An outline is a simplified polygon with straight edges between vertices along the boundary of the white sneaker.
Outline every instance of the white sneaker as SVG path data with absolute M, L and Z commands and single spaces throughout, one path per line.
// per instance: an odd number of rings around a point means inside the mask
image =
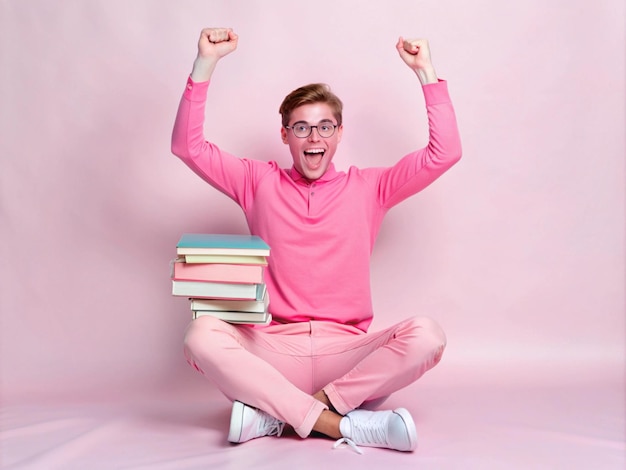
M 266 436 L 280 436 L 284 427 L 284 423 L 264 412 L 258 409 L 246 405 L 241 402 L 235 401 L 232 408 L 230 426 L 228 441 L 234 443 L 241 443 L 256 438 Z
M 350 445 L 356 452 L 363 454 L 357 445 L 386 448 L 402 451 L 414 451 L 417 446 L 417 436 L 415 424 L 408 410 L 401 408 L 390 411 L 371 411 L 358 409 L 348 413 L 340 420 L 340 432 L 343 437 L 335 443 L 334 449 L 343 443 Z

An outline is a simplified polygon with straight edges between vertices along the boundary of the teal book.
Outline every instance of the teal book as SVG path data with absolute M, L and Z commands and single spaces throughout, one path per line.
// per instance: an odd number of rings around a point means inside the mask
M 269 256 L 270 248 L 268 244 L 262 239 L 255 235 L 227 234 L 209 234 L 185 233 L 180 238 L 176 246 L 178 255 L 224 255 L 247 256 L 258 256 L 265 257 Z

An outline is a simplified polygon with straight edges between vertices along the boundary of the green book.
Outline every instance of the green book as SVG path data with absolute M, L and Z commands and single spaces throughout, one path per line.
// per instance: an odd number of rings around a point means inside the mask
M 195 264 L 200 264 L 204 263 L 211 264 L 235 264 L 268 266 L 267 258 L 263 256 L 252 256 L 230 255 L 184 255 L 183 259 L 186 263 Z
M 209 234 L 185 233 L 180 238 L 176 246 L 177 255 L 220 255 L 243 256 L 256 256 L 265 257 L 269 256 L 270 248 L 268 244 L 262 239 L 255 235 L 225 234 Z

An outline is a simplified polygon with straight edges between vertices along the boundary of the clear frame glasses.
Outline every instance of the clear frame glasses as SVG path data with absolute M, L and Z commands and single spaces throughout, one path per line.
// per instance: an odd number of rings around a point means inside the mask
M 291 129 L 297 138 L 306 138 L 310 136 L 314 127 L 317 131 L 318 135 L 323 138 L 328 138 L 332 136 L 338 126 L 331 121 L 323 121 L 317 124 L 319 125 L 312 126 L 305 122 L 298 122 L 291 126 L 283 126 L 287 129 Z

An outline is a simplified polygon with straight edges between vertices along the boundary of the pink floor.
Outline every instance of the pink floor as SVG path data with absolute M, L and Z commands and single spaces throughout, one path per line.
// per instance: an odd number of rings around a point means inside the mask
M 291 432 L 280 438 L 262 438 L 238 446 L 226 443 L 230 406 L 208 383 L 191 380 L 184 390 L 146 393 L 142 396 L 124 400 L 60 401 L 54 403 L 42 401 L 4 406 L 1 419 L 1 467 L 8 469 L 189 469 L 212 468 L 236 469 L 383 468 L 462 469 L 626 469 L 624 380 L 622 364 L 555 364 L 537 369 L 517 365 L 501 366 L 490 370 L 473 366 L 443 364 L 412 386 L 394 395 L 387 406 L 404 406 L 410 409 L 417 423 L 420 444 L 417 451 L 410 454 L 366 447 L 364 455 L 359 455 L 347 448 L 332 449 L 332 441 L 320 438 L 300 439 Z

